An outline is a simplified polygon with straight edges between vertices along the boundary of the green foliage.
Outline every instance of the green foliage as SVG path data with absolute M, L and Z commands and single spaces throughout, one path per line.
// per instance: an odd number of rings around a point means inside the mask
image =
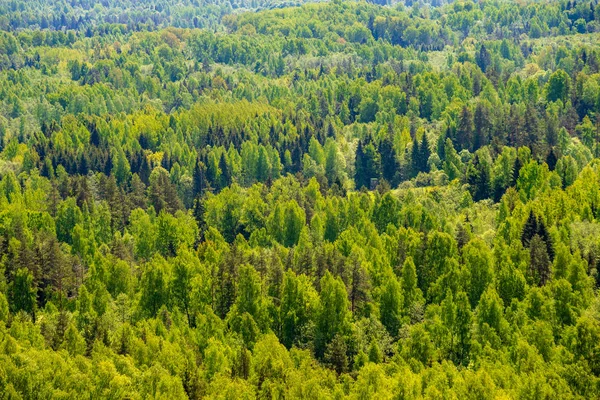
M 497 398 L 598 398 L 600 394 L 600 315 L 598 311 L 600 208 L 600 52 L 597 47 L 600 9 L 594 1 L 518 2 L 429 1 L 392 6 L 354 1 L 311 4 L 253 1 L 115 1 L 14 0 L 0 5 L 0 392 L 7 398 Z

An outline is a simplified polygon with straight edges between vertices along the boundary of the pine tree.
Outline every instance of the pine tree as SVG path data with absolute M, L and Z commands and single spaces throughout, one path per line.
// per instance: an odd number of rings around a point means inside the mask
M 141 163 L 139 171 L 139 176 L 141 180 L 146 186 L 149 185 L 151 172 L 149 163 L 147 157 L 143 153 Z
M 231 170 L 226 160 L 224 151 L 222 152 L 219 161 L 218 167 L 220 171 L 220 188 L 222 189 L 228 186 L 232 183 L 232 177 Z
M 161 160 L 161 167 L 168 171 L 170 171 L 172 164 L 172 162 L 168 152 L 165 151 Z
M 538 231 L 538 219 L 531 209 L 528 218 L 525 224 L 521 235 L 521 239 L 523 246 L 528 247 L 530 242 L 534 235 L 536 235 Z
M 206 178 L 205 166 L 198 158 L 195 163 L 193 175 L 193 190 L 192 194 L 194 198 L 197 198 L 198 196 L 203 194 L 205 189 L 207 189 L 208 185 Z
M 151 183 L 149 190 L 149 199 L 155 210 L 158 213 L 163 210 L 173 214 L 178 210 L 182 209 L 183 207 L 177 193 L 176 187 L 172 183 L 168 174 L 164 169 L 158 167 L 158 173 Z
M 514 164 L 512 170 L 512 175 L 510 185 L 512 187 L 516 186 L 520 173 L 521 169 L 523 166 L 523 164 L 519 156 L 516 156 Z
M 348 371 L 348 365 L 347 346 L 342 336 L 337 334 L 328 345 L 324 355 L 324 359 L 326 363 L 330 365 L 338 374 L 341 374 Z
M 90 128 L 90 137 L 89 141 L 92 146 L 99 147 L 101 143 L 101 139 L 97 128 L 95 124 L 91 124 L 93 125 Z
M 527 142 L 522 144 L 527 146 L 532 150 L 532 154 L 538 154 L 543 153 L 541 148 L 542 144 L 542 135 L 538 109 L 529 103 L 525 114 L 524 129 L 527 134 L 520 137 L 526 138 Z
M 354 178 L 355 182 L 355 186 L 357 190 L 361 189 L 363 187 L 369 187 L 369 183 L 367 182 L 366 171 L 366 167 L 365 156 L 362 141 L 359 141 L 356 152 L 355 159 L 355 173 Z
M 411 176 L 413 177 L 417 176 L 420 171 L 421 173 L 420 151 L 418 142 L 416 136 L 413 139 L 411 151 Z
M 482 147 L 487 145 L 489 142 L 491 126 L 490 121 L 490 114 L 488 108 L 484 106 L 482 102 L 479 102 L 476 107 L 474 115 L 474 141 L 472 149 L 475 151 Z
M 129 192 L 127 196 L 127 200 L 129 204 L 129 209 L 134 210 L 137 208 L 146 209 L 147 205 L 146 192 L 146 185 L 143 183 L 138 174 L 133 174 L 130 184 Z
M 459 119 L 459 123 L 457 129 L 456 138 L 453 143 L 454 147 L 458 150 L 467 149 L 471 149 L 473 144 L 474 127 L 473 120 L 473 116 L 470 110 L 467 106 L 464 106 L 460 114 Z
M 558 160 L 555 149 L 551 148 L 546 158 L 546 162 L 550 171 L 554 171 L 556 164 Z
M 371 142 L 368 145 L 364 147 L 364 164 L 365 170 L 364 183 L 367 188 L 371 189 L 371 179 L 376 179 L 380 178 L 381 174 L 381 159 L 380 155 L 375 147 Z
M 545 224 L 541 218 L 538 221 L 538 226 L 537 233 L 546 245 L 546 247 L 547 253 L 550 258 L 551 262 L 552 260 L 553 262 L 555 253 L 552 241 L 552 238 L 550 237 L 545 225 Z
M 423 133 L 422 139 L 419 148 L 419 161 L 418 163 L 420 172 L 429 172 L 429 163 L 428 163 L 431 152 L 427 135 L 426 133 Z
M 10 296 L 12 313 L 16 313 L 21 310 L 31 315 L 34 323 L 36 320 L 36 311 L 37 307 L 36 300 L 36 289 L 33 280 L 33 276 L 27 269 L 21 268 L 17 270 L 10 287 Z
M 385 139 L 380 142 L 379 147 L 379 152 L 381 156 L 382 171 L 382 175 L 384 179 L 390 183 L 390 185 L 394 186 L 396 182 L 396 175 L 399 169 L 399 164 L 397 159 L 395 150 L 391 138 L 387 135 Z
M 352 269 L 351 273 L 352 279 L 350 287 L 350 292 L 349 294 L 351 311 L 353 315 L 362 315 L 364 304 L 368 302 L 370 298 L 370 292 L 369 294 L 370 285 L 366 271 L 359 260 L 355 259 L 352 262 Z
M 482 44 L 476 56 L 476 62 L 482 71 L 482 72 L 486 73 L 486 72 L 488 68 L 491 63 L 491 56 L 486 48 L 484 44 Z
M 203 241 L 205 232 L 207 228 L 207 225 L 205 219 L 205 209 L 203 200 L 199 195 L 194 199 L 193 210 L 193 215 L 198 227 L 199 231 L 199 235 L 198 240 Z
M 470 190 L 474 201 L 478 201 L 489 198 L 491 194 L 491 187 L 490 170 L 488 165 L 482 161 L 478 153 L 477 152 L 467 171 L 467 181 L 470 186 Z
M 535 234 L 532 238 L 529 244 L 530 252 L 530 273 L 534 283 L 540 286 L 544 286 L 548 281 L 550 277 L 550 259 L 548 255 L 546 244 L 538 234 Z

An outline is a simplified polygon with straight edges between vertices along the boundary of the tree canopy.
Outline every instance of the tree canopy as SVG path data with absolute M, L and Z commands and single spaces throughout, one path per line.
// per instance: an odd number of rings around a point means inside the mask
M 17 0 L 0 2 L 0 392 L 8 398 L 326 398 L 558 398 L 600 398 L 600 160 L 600 7 L 595 1 L 451 2 L 299 2 L 162 0 L 114 1 Z

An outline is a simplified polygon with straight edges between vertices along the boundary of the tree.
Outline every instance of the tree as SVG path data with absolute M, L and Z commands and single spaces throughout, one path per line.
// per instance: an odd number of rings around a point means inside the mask
M 181 253 L 175 258 L 173 268 L 173 278 L 170 284 L 174 302 L 186 316 L 189 327 L 195 327 L 195 314 L 193 309 L 192 300 L 193 283 L 192 280 L 195 274 L 199 272 L 199 264 L 198 259 L 192 256 L 192 254 L 186 251 Z
M 206 168 L 204 164 L 197 158 L 194 168 L 193 179 L 193 195 L 195 199 L 200 195 L 202 195 L 204 191 L 208 188 L 208 183 L 206 179 Z
M 419 158 L 418 156 L 419 161 L 418 163 L 419 171 L 424 172 L 429 172 L 429 165 L 428 163 L 431 152 L 430 150 L 428 138 L 426 133 L 423 133 L 421 143 L 419 147 Z
M 495 290 L 492 286 L 489 286 L 482 295 L 476 311 L 476 323 L 478 330 L 479 337 L 482 343 L 488 343 L 494 348 L 498 348 L 506 337 L 508 327 L 508 323 L 504 317 L 502 301 Z
M 232 174 L 228 163 L 225 157 L 225 152 L 222 152 L 219 160 L 218 167 L 220 174 L 219 176 L 220 178 L 219 184 L 221 189 L 222 189 L 228 186 L 232 183 Z
M 225 318 L 229 312 L 235 301 L 236 297 L 236 288 L 235 283 L 238 276 L 238 266 L 239 260 L 234 257 L 238 256 L 236 245 L 230 253 L 228 258 L 221 262 L 216 272 L 216 278 L 213 282 L 218 285 L 215 289 L 214 298 L 214 305 L 215 313 L 221 318 Z
M 313 336 L 314 322 L 315 314 L 318 309 L 318 295 L 305 275 L 297 276 L 289 269 L 284 276 L 281 294 L 281 302 L 279 313 L 281 332 L 280 337 L 282 342 L 287 348 L 291 348 L 293 344 L 302 347 L 306 347 L 309 341 Z
M 450 181 L 461 177 L 463 173 L 463 164 L 452 143 L 451 139 L 446 139 L 444 146 L 444 151 L 446 158 L 443 164 L 444 170 Z
M 554 251 L 552 241 L 549 235 L 543 220 L 537 218 L 531 209 L 528 218 L 523 228 L 521 235 L 521 241 L 524 247 L 531 247 L 531 241 L 536 234 L 540 239 L 546 248 L 546 253 L 551 262 L 554 258 Z
M 422 301 L 422 293 L 417 284 L 417 272 L 412 257 L 407 257 L 403 265 L 401 275 L 401 285 L 403 297 L 403 305 L 402 309 L 405 314 L 418 302 Z
M 525 278 L 520 268 L 517 268 L 511 259 L 509 253 L 506 249 L 501 255 L 497 271 L 497 291 L 504 304 L 511 304 L 513 299 L 521 300 L 525 297 L 526 283 Z
M 529 244 L 530 254 L 530 272 L 532 281 L 537 285 L 542 286 L 546 284 L 550 277 L 550 259 L 548 255 L 546 244 L 538 234 L 536 233 L 532 238 Z
M 471 343 L 471 326 L 472 314 L 467 295 L 463 291 L 456 293 L 456 301 L 450 290 L 448 290 L 445 298 L 441 304 L 443 323 L 449 331 L 450 339 L 448 346 L 449 358 L 459 365 L 467 365 L 468 359 Z
M 529 244 L 534 235 L 536 235 L 538 231 L 538 220 L 532 210 L 530 210 L 529 214 L 523 229 L 521 236 L 521 240 L 524 246 L 529 246 Z
M 378 104 L 373 100 L 369 98 L 364 98 L 360 105 L 360 121 L 364 123 L 368 123 L 374 121 L 377 113 L 379 109 Z
M 393 196 L 391 191 L 387 191 L 383 196 L 378 196 L 373 207 L 372 215 L 372 219 L 378 231 L 382 233 L 385 232 L 389 224 L 396 226 L 398 225 L 398 212 L 400 208 L 400 205 L 397 199 Z
M 4 293 L 0 293 L 0 322 L 4 323 L 5 325 L 9 322 L 10 312 L 9 308 L 9 304 Z
M 266 334 L 255 344 L 252 362 L 253 366 L 250 380 L 256 383 L 260 389 L 261 385 L 265 393 L 269 392 L 269 386 L 277 386 L 285 382 L 288 372 L 293 369 L 293 362 L 285 347 L 279 343 L 276 336 L 272 334 Z M 272 388 L 274 393 L 276 389 Z
M 524 118 L 524 130 L 527 134 L 521 136 L 522 141 L 522 145 L 529 147 L 534 155 L 539 155 L 544 153 L 542 145 L 543 141 L 543 137 L 538 109 L 531 103 L 527 105 L 527 106 Z
M 470 191 L 474 201 L 480 201 L 489 198 L 491 194 L 491 179 L 490 166 L 482 157 L 478 151 L 474 156 L 472 163 L 468 165 L 466 176 L 467 174 L 467 181 L 470 186 Z
M 144 313 L 150 317 L 155 317 L 162 306 L 168 303 L 169 299 L 169 295 L 167 275 L 167 265 L 165 260 L 159 256 L 155 256 L 150 262 L 145 265 L 140 282 L 140 305 Z
M 459 118 L 456 135 L 453 141 L 453 144 L 455 148 L 460 150 L 465 149 L 471 149 L 473 143 L 474 129 L 473 116 L 469 108 L 465 105 L 460 113 Z
M 260 182 L 266 182 L 271 176 L 271 165 L 267 151 L 264 146 L 259 146 L 258 152 L 258 156 L 256 170 L 256 179 Z
M 389 135 L 385 135 L 387 136 L 380 142 L 378 150 L 381 156 L 382 172 L 382 177 L 386 180 L 392 185 L 395 185 L 396 181 L 396 177 L 400 167 L 397 158 L 396 152 L 393 145 L 392 141 Z
M 320 295 L 321 301 L 316 320 L 315 345 L 315 350 L 316 354 L 319 358 L 323 358 L 326 350 L 331 348 L 330 344 L 337 335 L 336 344 L 332 345 L 335 350 L 334 354 L 338 355 L 339 351 L 339 342 L 343 337 L 349 333 L 351 316 L 348 304 L 348 296 L 344 284 L 339 277 L 335 278 L 327 271 L 320 282 L 321 290 Z
M 582 141 L 591 151 L 595 151 L 594 147 L 597 141 L 597 137 L 598 135 L 597 130 L 594 126 L 589 116 L 585 116 L 580 124 L 576 125 L 576 131 L 578 135 Z
M 419 362 L 425 366 L 429 366 L 433 360 L 435 349 L 430 336 L 423 324 L 418 324 L 411 327 L 408 339 L 406 341 L 403 345 L 403 349 L 407 358 L 411 358 Z
M 402 314 L 404 303 L 404 299 L 402 295 L 402 289 L 396 277 L 392 275 L 387 278 L 383 288 L 380 300 L 380 307 L 381 321 L 387 330 L 389 334 L 393 337 L 397 336 L 402 322 Z
M 353 252 L 350 256 L 351 270 L 351 283 L 349 288 L 350 308 L 352 314 L 359 316 L 365 314 L 365 304 L 369 302 L 370 298 L 370 284 L 367 272 L 362 264 L 360 255 Z
M 569 91 L 570 79 L 567 73 L 563 69 L 558 69 L 551 75 L 545 88 L 546 92 L 546 97 L 549 102 L 560 100 L 564 103 L 568 101 Z
M 343 337 L 339 334 L 336 334 L 333 338 L 328 344 L 324 355 L 324 359 L 327 364 L 339 374 L 347 372 L 348 366 L 347 347 Z
M 234 309 L 233 313 L 237 313 L 242 314 L 247 313 L 255 319 L 258 323 L 262 322 L 263 316 L 263 310 L 262 287 L 260 277 L 256 271 L 252 266 L 244 265 L 239 268 L 237 295 L 234 305 Z
M 474 118 L 474 135 L 473 150 L 475 151 L 489 143 L 491 135 L 492 125 L 490 120 L 491 118 L 490 111 L 487 105 L 482 102 L 478 102 L 475 109 Z
M 11 309 L 14 314 L 21 310 L 31 315 L 31 316 L 35 323 L 37 306 L 36 299 L 36 290 L 34 286 L 32 274 L 26 269 L 21 268 L 17 270 L 10 288 Z
M 556 154 L 556 152 L 554 148 L 552 148 L 548 153 L 547 157 L 546 158 L 546 162 L 548 166 L 550 171 L 554 171 L 557 163 L 558 162 L 558 158 Z
M 85 351 L 85 340 L 77 329 L 73 323 L 70 323 L 64 334 L 64 340 L 61 346 L 63 348 L 72 356 L 83 355 Z
M 286 204 L 283 218 L 283 232 L 282 243 L 288 247 L 295 246 L 298 242 L 301 230 L 304 226 L 306 219 L 304 210 L 294 201 L 291 201 Z
M 359 141 L 355 157 L 355 173 L 354 175 L 355 185 L 357 189 L 361 189 L 363 187 L 369 187 L 368 177 L 367 176 L 365 155 L 363 149 L 363 145 L 361 141 Z
M 163 168 L 157 166 L 150 176 L 149 198 L 150 202 L 154 207 L 155 211 L 159 213 L 164 210 L 172 214 L 183 207 L 181 201 L 177 195 L 177 191 L 170 179 L 168 172 Z
M 363 188 L 361 187 L 371 188 L 371 179 L 379 178 L 381 171 L 381 158 L 375 147 L 370 143 L 364 146 L 359 142 L 356 153 L 355 164 L 355 182 L 357 190 Z
M 413 139 L 411 150 L 411 176 L 413 177 L 417 176 L 420 171 L 421 173 L 420 167 L 421 169 L 422 162 L 420 158 L 421 154 L 416 136 Z
M 481 296 L 489 284 L 491 284 L 494 278 L 493 271 L 493 261 L 491 253 L 485 242 L 479 239 L 472 239 L 463 249 L 463 259 L 470 278 L 469 287 L 469 298 L 472 306 L 475 307 L 478 303 Z
M 94 310 L 92 297 L 85 285 L 80 287 L 76 308 L 77 308 L 76 321 L 77 327 L 82 334 L 86 344 L 86 355 L 90 354 L 95 340 L 100 334 L 97 329 L 98 325 L 97 314 L 96 310 Z M 78 340 L 77 335 L 73 335 L 72 343 L 66 342 L 72 346 L 75 347 Z
M 456 359 L 457 363 L 467 366 L 471 343 L 471 336 L 472 314 L 467 295 L 463 292 L 459 292 L 456 297 L 456 314 L 455 323 L 453 327 L 453 333 L 456 338 Z
M 61 203 L 58 208 L 56 220 L 56 226 L 57 238 L 61 241 L 71 244 L 72 242 L 72 234 L 74 227 L 83 220 L 81 211 L 77 205 L 75 199 L 71 197 Z
M 486 48 L 484 44 L 482 44 L 479 50 L 476 55 L 476 62 L 482 71 L 482 72 L 486 73 L 486 72 L 488 68 L 491 63 L 491 56 Z
M 424 259 L 419 266 L 421 268 L 417 271 L 418 285 L 426 298 L 429 287 L 436 281 L 438 276 L 442 275 L 447 271 L 450 259 L 455 257 L 457 253 L 456 243 L 453 237 L 446 233 L 435 231 L 428 236 L 424 254 Z
M 207 224 L 205 218 L 205 210 L 203 198 L 197 197 L 194 200 L 193 208 L 192 212 L 198 227 L 199 235 L 198 240 L 201 241 L 203 240 L 205 231 L 207 230 Z

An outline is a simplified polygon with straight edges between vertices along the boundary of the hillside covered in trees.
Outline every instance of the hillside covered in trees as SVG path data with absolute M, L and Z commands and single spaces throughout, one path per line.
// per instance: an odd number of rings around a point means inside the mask
M 273 1 L 169 0 L 118 1 L 0 0 L 0 397 L 10 399 L 62 398 L 67 399 L 372 399 L 599 399 L 600 393 L 600 7 L 596 1 L 435 1 L 392 4 L 333 0 L 315 4 Z

